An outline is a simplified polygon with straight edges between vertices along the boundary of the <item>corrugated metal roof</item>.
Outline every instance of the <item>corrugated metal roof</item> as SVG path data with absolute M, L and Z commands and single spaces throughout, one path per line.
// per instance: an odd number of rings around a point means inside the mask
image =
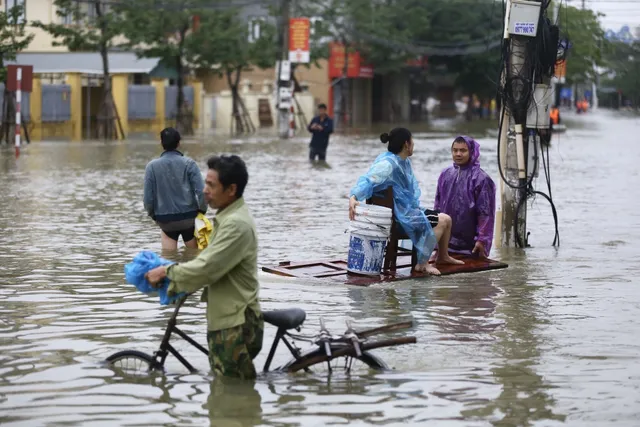
M 16 61 L 7 61 L 6 64 L 32 65 L 34 73 L 68 73 L 99 74 L 103 74 L 102 60 L 99 53 L 91 52 L 53 52 L 39 53 L 30 52 L 26 53 L 19 53 L 16 57 Z M 157 66 L 160 60 L 159 58 L 142 58 L 138 59 L 134 53 L 130 52 L 109 52 L 109 65 L 110 73 L 114 74 L 119 73 L 127 74 L 134 73 L 145 73 L 147 74 Z

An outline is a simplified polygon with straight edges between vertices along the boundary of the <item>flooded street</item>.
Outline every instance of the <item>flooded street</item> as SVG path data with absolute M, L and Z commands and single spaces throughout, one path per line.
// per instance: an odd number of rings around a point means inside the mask
M 157 297 L 146 297 L 124 281 L 123 267 L 141 249 L 160 251 L 159 231 L 142 210 L 142 182 L 145 164 L 162 151 L 158 141 L 32 143 L 16 161 L 12 148 L 0 148 L 0 422 L 4 426 L 136 425 L 271 426 L 377 425 L 482 426 L 640 426 L 640 262 L 640 202 L 638 198 L 640 118 L 617 118 L 614 113 L 601 111 L 570 119 L 568 133 L 554 136 L 550 152 L 553 196 L 559 214 L 561 246 L 553 249 L 553 220 L 549 205 L 541 198 L 529 208 L 529 250 L 493 250 L 492 257 L 511 264 L 507 270 L 407 281 L 361 288 L 261 274 L 261 299 L 264 310 L 299 307 L 308 312 L 303 332 L 317 333 L 321 316 L 333 333 L 342 333 L 349 318 L 361 329 L 412 318 L 417 344 L 373 351 L 395 370 L 366 376 L 267 375 L 254 385 L 212 383 L 206 357 L 178 338 L 174 345 L 203 373 L 191 375 L 170 355 L 166 375 L 137 381 L 121 379 L 99 362 L 117 350 L 132 349 L 153 353 L 159 344 L 172 308 L 159 306 Z M 375 137 L 333 137 L 328 154 L 329 169 L 310 166 L 307 160 L 307 135 L 288 141 L 273 141 L 257 137 L 223 142 L 186 141 L 181 149 L 205 170 L 207 156 L 224 151 L 240 154 L 249 166 L 250 178 L 245 197 L 258 225 L 261 264 L 346 256 L 348 248 L 347 193 L 358 177 L 385 147 Z M 432 207 L 438 173 L 450 163 L 451 136 L 415 135 L 414 169 L 421 185 L 424 205 Z M 184 330 L 205 343 L 205 308 L 192 297 L 178 318 Z M 498 182 L 495 138 L 479 137 L 482 167 Z M 276 330 L 267 325 L 263 350 L 256 362 L 261 369 Z M 276 356 L 277 365 L 289 359 L 283 347 Z M 535 188 L 546 193 L 546 185 L 541 178 Z

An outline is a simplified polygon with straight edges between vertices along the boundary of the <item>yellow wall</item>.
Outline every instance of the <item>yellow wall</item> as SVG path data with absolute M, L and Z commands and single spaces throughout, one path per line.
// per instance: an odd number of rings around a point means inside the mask
M 54 4 L 54 0 L 27 0 L 25 13 L 27 22 L 39 21 L 45 24 L 54 23 L 61 23 L 60 19 L 56 13 L 56 8 Z M 44 30 L 28 25 L 25 32 L 35 35 L 30 45 L 23 52 L 66 52 L 69 50 L 64 46 L 53 46 L 54 39 L 49 33 Z M 122 37 L 118 37 L 114 39 L 115 44 L 119 44 L 127 41 Z M 4 13 L 6 0 L 0 0 L 0 8 Z
M 74 141 L 80 141 L 82 137 L 82 81 L 81 74 L 77 73 L 70 73 L 66 75 L 67 84 L 70 86 L 71 98 L 71 103 L 70 107 L 71 111 L 71 121 L 69 122 L 71 138 Z
M 153 78 L 152 83 L 156 90 L 156 113 L 155 128 L 154 133 L 159 134 L 161 130 L 165 128 L 165 87 L 167 84 L 167 80 L 163 79 Z
M 199 81 L 192 81 L 190 85 L 193 87 L 194 95 L 194 103 L 192 107 L 193 111 L 193 120 L 194 118 L 193 127 L 194 130 L 200 128 L 200 121 L 202 109 L 203 108 L 202 103 L 203 83 Z
M 125 140 L 129 133 L 128 118 L 128 76 L 127 74 L 116 74 L 112 76 L 112 89 L 115 106 L 122 125 Z M 121 135 L 118 133 L 120 140 Z
M 42 82 L 39 76 L 34 76 L 30 107 L 31 121 L 29 125 L 30 138 L 35 141 L 50 138 L 65 137 L 77 141 L 82 140 L 86 125 L 86 112 L 82 94 L 88 89 L 82 87 L 82 76 L 78 73 L 68 73 L 65 79 L 71 90 L 70 98 L 71 120 L 67 122 L 55 123 L 42 123 Z M 153 79 L 152 84 L 156 90 L 156 118 L 151 120 L 128 120 L 128 98 L 129 74 L 117 74 L 112 76 L 112 87 L 114 100 L 126 138 L 129 133 L 145 133 L 150 132 L 158 135 L 165 126 L 176 126 L 165 118 L 165 93 L 166 79 Z M 195 96 L 193 108 L 194 120 L 194 130 L 198 128 L 202 109 L 202 99 L 200 95 L 202 91 L 203 82 L 191 81 Z M 98 113 L 102 97 L 97 95 L 101 88 L 92 88 L 91 98 L 92 104 L 92 116 Z M 91 127 L 94 132 L 95 123 L 91 122 Z
M 157 121 L 152 119 L 153 120 L 132 120 L 128 121 L 129 133 L 152 133 L 156 134 L 157 125 Z M 159 134 L 159 130 L 157 133 Z
M 309 86 L 309 91 L 313 96 L 316 103 L 328 103 L 328 97 L 330 86 L 330 80 L 328 77 L 328 60 L 319 60 L 320 67 L 311 66 L 308 70 L 304 65 L 297 65 L 295 73 L 299 83 L 307 83 Z M 197 74 L 203 82 L 206 93 L 217 93 L 229 89 L 226 77 L 218 77 L 216 74 L 209 71 L 202 71 Z M 242 74 L 240 83 L 246 79 L 252 82 L 254 91 L 260 91 L 264 80 L 275 81 L 275 69 L 273 68 L 262 70 L 257 68 L 250 71 L 247 71 Z
M 42 139 L 42 130 L 40 125 L 42 117 L 42 84 L 40 78 L 34 76 L 32 83 L 32 91 L 30 95 L 30 110 L 31 122 L 35 125 L 31 128 L 30 137 L 31 139 L 36 141 Z M 35 126 L 36 123 L 39 126 Z

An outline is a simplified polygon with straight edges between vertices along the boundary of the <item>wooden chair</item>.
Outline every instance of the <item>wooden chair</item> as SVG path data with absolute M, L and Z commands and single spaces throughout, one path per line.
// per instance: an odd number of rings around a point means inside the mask
M 399 249 L 398 244 L 398 240 L 404 240 L 409 238 L 395 219 L 395 213 L 393 199 L 393 187 L 389 187 L 384 191 L 384 195 L 380 197 L 373 196 L 366 201 L 367 204 L 382 206 L 392 209 L 393 213 L 393 217 L 390 235 L 386 250 L 383 267 L 383 271 L 390 271 L 395 272 L 397 267 L 397 258 Z M 412 249 L 411 264 L 411 270 L 413 270 L 417 263 L 417 252 L 415 248 Z M 404 249 L 400 249 L 401 251 L 405 251 Z

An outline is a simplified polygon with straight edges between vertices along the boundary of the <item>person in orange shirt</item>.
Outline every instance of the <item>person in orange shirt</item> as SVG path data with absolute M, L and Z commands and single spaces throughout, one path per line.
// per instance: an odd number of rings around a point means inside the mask
M 551 109 L 550 112 L 550 120 L 552 125 L 555 125 L 560 123 L 560 115 L 558 107 L 554 105 Z

